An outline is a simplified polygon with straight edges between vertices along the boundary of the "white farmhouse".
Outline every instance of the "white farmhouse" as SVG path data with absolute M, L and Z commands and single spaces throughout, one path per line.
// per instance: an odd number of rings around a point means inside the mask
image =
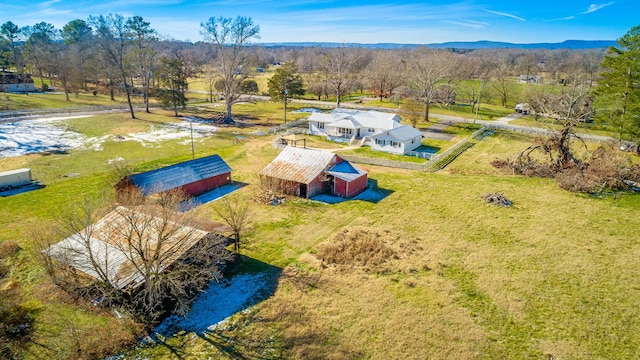
M 313 113 L 309 118 L 309 133 L 313 135 L 323 135 L 333 140 L 346 139 L 351 143 L 360 139 L 360 144 L 371 145 L 372 150 L 388 152 L 398 154 L 406 154 L 421 145 L 422 134 L 419 130 L 407 125 L 402 125 L 400 117 L 395 114 L 376 111 L 363 111 L 338 108 L 329 113 Z
M 395 114 L 376 111 L 363 111 L 338 108 L 329 113 L 313 113 L 309 118 L 309 132 L 313 135 L 326 135 L 331 138 L 346 138 L 348 139 L 369 137 L 401 126 L 399 116 Z
M 372 136 L 371 146 L 372 150 L 380 151 L 397 154 L 405 154 L 418 148 L 421 144 L 423 134 L 418 130 L 408 125 L 404 125 L 388 131 L 381 133 Z

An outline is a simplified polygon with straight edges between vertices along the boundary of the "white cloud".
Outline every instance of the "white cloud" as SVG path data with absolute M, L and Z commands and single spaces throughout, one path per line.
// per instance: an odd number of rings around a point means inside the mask
M 485 29 L 489 24 L 487 23 L 476 21 L 466 19 L 462 19 L 459 21 L 453 20 L 445 21 L 443 22 L 447 23 L 460 26 L 478 29 Z
M 592 13 L 596 11 L 600 10 L 605 7 L 612 5 L 615 2 L 608 2 L 610 3 L 596 4 L 591 4 L 587 10 L 581 13 L 582 14 L 587 14 Z
M 566 21 L 571 20 L 575 18 L 575 16 L 571 15 L 572 16 L 568 16 L 560 18 L 546 20 L 547 22 L 560 21 Z
M 500 12 L 489 10 L 484 10 L 487 12 L 493 14 L 507 17 L 515 19 L 521 21 L 525 21 L 525 19 L 508 13 Z

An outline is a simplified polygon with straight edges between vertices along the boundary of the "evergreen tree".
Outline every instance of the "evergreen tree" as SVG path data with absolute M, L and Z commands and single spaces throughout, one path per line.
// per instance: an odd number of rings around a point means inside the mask
M 165 57 L 160 59 L 160 67 L 158 71 L 158 78 L 161 88 L 158 92 L 158 97 L 161 103 L 166 106 L 172 107 L 177 118 L 178 115 L 178 106 L 184 107 L 186 104 L 186 100 L 185 91 L 187 87 L 187 81 L 183 63 L 178 59 L 173 59 Z
M 610 47 L 601 65 L 604 70 L 596 91 L 596 120 L 616 128 L 620 139 L 640 140 L 640 25 L 631 29 L 617 41 L 618 47 Z
M 286 62 L 281 68 L 277 69 L 272 77 L 268 80 L 268 92 L 272 100 L 272 101 L 281 102 L 284 104 L 284 120 L 286 123 L 286 107 L 289 101 L 293 97 L 298 97 L 304 95 L 305 91 L 302 78 L 295 63 L 291 62 Z

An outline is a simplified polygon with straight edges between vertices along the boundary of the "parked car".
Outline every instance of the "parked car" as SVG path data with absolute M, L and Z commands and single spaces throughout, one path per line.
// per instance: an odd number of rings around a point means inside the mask
M 525 115 L 529 113 L 530 111 L 530 105 L 527 103 L 520 103 L 515 105 L 515 110 L 517 113 L 521 113 Z

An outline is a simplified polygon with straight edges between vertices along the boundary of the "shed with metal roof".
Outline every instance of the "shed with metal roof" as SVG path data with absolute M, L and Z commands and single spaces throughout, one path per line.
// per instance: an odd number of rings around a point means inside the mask
M 291 147 L 286 146 L 279 155 L 260 172 L 261 180 L 274 191 L 306 198 L 310 198 L 323 193 L 328 193 L 345 197 L 350 197 L 364 190 L 367 185 L 367 172 L 357 169 L 352 165 L 335 154 L 330 152 L 320 150 Z
M 154 264 L 159 272 L 166 271 L 175 261 L 189 257 L 188 253 L 203 239 L 213 234 L 177 219 L 171 219 L 159 214 L 118 206 L 99 220 L 84 229 L 53 245 L 45 250 L 45 254 L 54 258 L 90 277 L 101 281 L 105 281 L 120 289 L 134 289 L 144 282 L 143 274 L 135 268 L 142 262 L 136 247 L 159 252 L 155 254 L 147 254 L 147 257 L 156 259 Z M 225 243 L 221 241 L 220 246 L 224 247 Z
M 119 181 L 115 186 L 118 199 L 122 201 L 132 192 L 139 192 L 145 197 L 171 190 L 179 189 L 187 196 L 196 196 L 231 183 L 231 168 L 218 154 L 183 162 L 165 167 L 142 173 L 127 176 Z

